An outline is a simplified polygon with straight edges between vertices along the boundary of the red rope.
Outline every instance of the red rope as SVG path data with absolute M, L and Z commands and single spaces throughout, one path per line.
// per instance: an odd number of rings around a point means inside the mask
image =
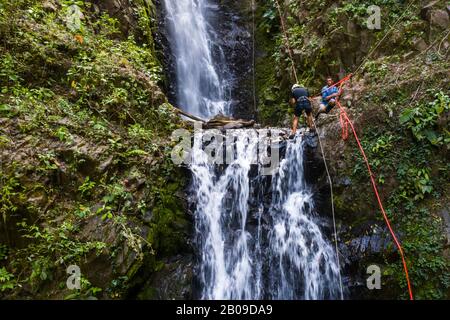
M 409 292 L 410 300 L 414 300 L 405 257 L 403 250 L 392 228 L 389 220 L 386 214 L 380 197 L 378 191 L 376 183 L 368 160 L 363 149 L 355 129 L 346 112 L 339 101 L 339 97 L 337 97 L 336 102 L 341 111 L 340 118 L 342 129 L 342 138 L 347 141 L 348 137 L 348 125 L 350 125 L 362 155 L 363 155 L 370 177 L 375 194 L 384 219 L 389 230 L 401 256 Z M 277 0 L 275 1 L 280 17 L 282 29 L 284 34 L 287 48 L 292 65 L 292 67 L 296 82 L 298 83 L 298 78 L 296 72 L 292 49 L 290 45 L 289 37 L 285 26 L 281 8 Z M 331 88 L 338 86 L 340 90 L 346 81 L 347 82 L 351 78 L 353 74 L 349 74 L 330 87 Z M 320 97 L 322 93 L 313 97 L 314 98 Z
M 330 89 L 334 87 L 339 86 L 339 89 L 341 89 L 343 84 L 349 80 L 354 75 L 351 73 L 349 74 L 331 86 L 326 89 Z M 317 98 L 322 96 L 322 91 L 321 93 L 314 96 L 311 98 Z
M 342 138 L 345 142 L 348 138 L 348 122 L 343 113 L 341 111 L 340 116 L 340 122 L 342 130 Z
M 354 136 L 367 167 L 370 177 L 372 186 L 378 202 L 381 211 L 384 219 L 392 237 L 396 245 L 401 256 L 404 271 L 407 283 L 410 300 L 414 300 L 413 295 L 412 289 L 409 277 L 408 269 L 404 252 L 402 247 L 393 230 L 389 219 L 384 209 L 378 190 L 370 164 L 356 132 L 356 131 L 345 110 L 340 103 L 339 99 L 337 99 L 336 102 L 340 110 L 340 120 L 342 128 L 342 136 L 345 141 L 348 137 L 348 125 L 350 125 Z M 345 81 L 341 80 L 339 85 L 341 89 Z M 344 78 L 347 81 L 351 76 L 350 74 L 348 77 Z

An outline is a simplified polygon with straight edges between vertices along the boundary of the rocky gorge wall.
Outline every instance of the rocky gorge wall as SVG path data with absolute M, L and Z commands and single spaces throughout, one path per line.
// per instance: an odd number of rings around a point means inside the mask
M 280 1 L 300 81 L 315 93 L 320 91 L 328 74 L 337 79 L 353 71 L 362 63 L 360 71 L 345 87 L 342 101 L 355 125 L 372 167 L 390 218 L 406 252 L 414 291 L 418 299 L 449 298 L 448 269 L 449 265 L 448 246 L 448 161 L 449 77 L 448 47 L 449 10 L 444 1 L 412 1 L 409 6 L 393 2 L 339 1 L 295 1 Z M 334 110 L 328 115 L 322 115 L 317 122 L 333 181 L 340 247 L 344 278 L 353 298 L 397 299 L 407 298 L 406 285 L 399 257 L 387 233 L 363 163 L 352 134 L 347 141 L 342 141 L 338 110 Z M 292 112 L 287 103 L 293 78 L 277 10 L 273 1 L 258 1 L 257 65 L 258 113 L 260 122 L 272 125 L 290 126 Z M 380 266 L 382 273 L 382 290 L 367 290 L 365 283 L 367 267 L 372 264 Z M 382 30 L 367 29 L 367 7 L 372 4 L 379 5 L 382 13 Z M 326 176 L 318 177 L 316 187 L 321 198 L 330 197 Z M 314 163 L 322 161 L 319 153 L 311 156 Z M 364 60 L 370 50 L 375 49 L 368 59 Z M 319 100 L 313 106 L 317 111 Z
M 170 134 L 174 129 L 186 126 L 174 113 L 168 101 L 174 102 L 173 56 L 168 54 L 161 1 L 140 0 L 82 1 L 79 29 L 67 27 L 71 1 L 2 1 L 0 8 L 0 54 L 0 124 L 1 187 L 0 214 L 0 297 L 12 299 L 23 298 L 176 299 L 193 297 L 192 283 L 195 254 L 192 247 L 192 210 L 187 204 L 188 171 L 173 166 L 168 157 L 171 149 Z M 449 115 L 448 8 L 444 1 L 414 1 L 406 16 L 362 66 L 362 70 L 347 86 L 342 100 L 354 122 L 373 167 L 382 196 L 407 256 L 416 298 L 449 298 L 449 206 L 448 123 Z M 406 299 L 405 282 L 398 256 L 387 234 L 354 141 L 341 139 L 338 111 L 320 117 L 318 123 L 334 185 L 339 239 L 345 284 L 349 287 L 351 298 Z M 337 77 L 355 69 L 389 29 L 368 30 L 364 23 L 368 4 L 364 1 L 292 1 L 281 1 L 301 81 L 315 92 L 320 89 L 327 73 Z M 256 68 L 257 120 L 264 125 L 288 127 L 293 113 L 286 104 L 293 81 L 273 0 L 256 0 Z M 216 10 L 224 10 L 223 20 L 215 21 L 233 70 L 238 76 L 234 98 L 236 117 L 254 118 L 251 56 L 252 24 L 251 1 L 220 1 Z M 314 186 L 320 211 L 329 212 L 329 187 L 324 173 L 321 155 L 317 149 L 308 151 L 306 177 Z M 397 2 L 373 1 L 383 7 L 383 25 L 392 25 L 407 8 Z M 382 290 L 368 291 L 365 286 L 366 267 L 375 263 L 382 268 Z M 73 292 L 65 286 L 67 265 L 79 264 L 82 274 L 81 290 Z
M 173 298 L 189 297 L 189 293 L 167 286 L 167 281 L 175 272 L 178 277 L 174 282 L 183 286 L 183 277 L 189 277 L 189 260 L 181 272 L 177 272 L 177 265 L 189 256 L 190 221 L 186 213 L 184 193 L 186 174 L 170 162 L 170 133 L 183 125 L 173 111 L 163 91 L 164 75 L 152 41 L 156 21 L 154 4 L 151 0 L 133 1 L 122 0 L 100 1 L 48 1 L 22 0 L 0 2 L 0 85 L 2 93 L 0 97 L 1 214 L 0 225 L 0 297 L 10 299 L 70 299 Z M 71 291 L 66 285 L 69 265 L 79 266 L 81 274 L 81 287 Z

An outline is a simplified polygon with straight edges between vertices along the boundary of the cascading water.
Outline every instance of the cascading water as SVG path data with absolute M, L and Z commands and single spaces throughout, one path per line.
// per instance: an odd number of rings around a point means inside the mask
M 198 296 L 203 299 L 333 299 L 339 297 L 339 270 L 332 247 L 321 232 L 320 220 L 316 215 L 312 194 L 303 177 L 303 143 L 299 137 L 294 141 L 288 141 L 285 156 L 272 176 L 262 176 L 263 166 L 256 161 L 261 141 L 256 130 L 241 130 L 226 133 L 230 143 L 225 146 L 231 152 L 226 165 L 215 165 L 205 151 L 204 135 L 199 131 L 195 135 L 190 167 L 193 174 L 192 199 L 195 210 L 195 238 L 199 259 L 197 276 L 201 291 Z M 220 113 L 229 114 L 229 83 L 233 77 L 227 74 L 222 52 L 214 43 L 214 33 L 205 16 L 212 15 L 211 0 L 164 0 L 169 22 L 173 53 L 177 60 L 176 70 L 179 105 L 189 112 L 208 118 Z
M 232 162 L 223 170 L 218 169 L 203 150 L 202 135 L 196 135 L 191 167 L 194 177 L 193 185 L 196 195 L 196 235 L 201 257 L 199 275 L 202 288 L 201 299 L 331 299 L 339 298 L 339 270 L 333 248 L 321 232 L 314 207 L 313 196 L 303 177 L 303 144 L 300 138 L 293 142 L 288 142 L 285 156 L 272 177 L 260 178 L 262 168 L 256 162 L 259 139 L 254 130 L 237 130 L 231 134 L 234 147 Z M 264 206 L 263 179 L 268 179 L 269 188 L 272 192 L 272 199 L 268 207 Z M 251 205 L 257 207 L 255 217 L 250 217 Z M 255 220 L 255 226 L 249 226 L 249 220 Z
M 256 154 L 257 140 L 248 133 L 252 131 L 238 130 L 232 136 L 235 141 L 235 149 L 234 161 L 219 175 L 214 164 L 211 164 L 211 160 L 203 150 L 202 134 L 196 135 L 192 156 L 191 168 L 194 176 L 193 186 L 196 191 L 196 229 L 197 241 L 201 253 L 200 272 L 200 279 L 203 288 L 202 299 L 250 299 L 258 295 L 258 288 L 249 284 L 256 283 L 253 262 L 248 244 L 250 235 L 246 228 L 250 190 L 250 180 L 249 173 Z
M 208 0 L 164 0 L 168 23 L 168 27 L 171 38 L 171 47 L 176 60 L 177 93 L 178 105 L 192 114 L 208 119 L 220 113 L 228 115 L 230 111 L 230 98 L 229 94 L 230 78 L 227 74 L 226 68 L 227 64 L 223 52 L 215 40 L 217 36 L 214 32 L 206 17 L 214 7 Z
M 269 210 L 273 225 L 269 235 L 270 243 L 270 263 L 272 271 L 269 275 L 270 281 L 270 297 L 274 299 L 330 299 L 339 298 L 339 267 L 336 262 L 336 256 L 332 247 L 324 237 L 319 227 L 314 205 L 313 194 L 306 184 L 303 174 L 303 154 L 304 144 L 298 141 L 288 142 L 285 160 L 281 162 L 278 172 L 273 181 L 274 191 L 272 204 Z

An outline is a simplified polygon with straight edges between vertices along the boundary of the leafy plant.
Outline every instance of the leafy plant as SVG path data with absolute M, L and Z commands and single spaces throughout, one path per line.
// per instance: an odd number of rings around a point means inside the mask
M 52 151 L 50 151 L 44 154 L 38 154 L 38 159 L 40 160 L 41 164 L 41 166 L 37 169 L 40 171 L 56 170 L 58 167 L 55 153 Z
M 450 132 L 446 129 L 438 130 L 437 125 L 437 121 L 442 114 L 450 111 L 450 97 L 442 92 L 435 93 L 435 100 L 427 104 L 420 104 L 415 107 L 407 108 L 403 111 L 399 119 L 401 124 L 404 125 L 411 130 L 415 138 L 419 141 L 428 140 L 429 143 L 436 146 L 440 146 L 444 144 L 450 144 Z
M 54 136 L 58 138 L 59 140 L 64 142 L 69 141 L 73 141 L 72 136 L 67 128 L 63 126 L 61 126 L 54 132 Z
M 69 221 L 63 222 L 60 226 L 53 228 L 48 227 L 42 228 L 36 225 L 29 225 L 27 222 L 23 221 L 18 224 L 24 237 L 33 240 L 28 247 L 18 250 L 16 256 L 26 256 L 31 265 L 31 273 L 27 280 L 36 285 L 41 282 L 53 278 L 53 269 L 60 265 L 64 265 L 72 263 L 78 263 L 82 257 L 93 250 L 100 254 L 106 246 L 104 242 L 93 241 L 81 242 L 70 235 L 76 231 L 76 227 Z
M 0 61 L 0 84 L 2 84 L 1 93 L 4 94 L 8 93 L 9 87 L 19 83 L 19 82 L 23 80 L 17 73 L 15 64 L 17 64 L 10 53 L 5 53 L 2 57 Z
M 90 180 L 89 176 L 88 176 L 83 183 L 78 189 L 81 193 L 83 196 L 87 196 L 92 190 L 96 186 L 95 182 Z
M 74 212 L 74 214 L 78 217 L 82 219 L 90 215 L 91 213 L 91 212 L 90 208 L 82 205 L 80 205 Z
M 8 272 L 5 267 L 1 267 L 3 268 L 0 268 L 0 291 L 2 291 L 2 292 L 9 289 L 14 289 L 14 288 L 16 285 L 14 278 L 14 275 Z
M 8 255 L 9 249 L 6 245 L 2 244 L 0 244 L 0 261 L 5 260 L 7 259 Z
M 18 209 L 16 204 L 13 198 L 17 195 L 16 188 L 20 185 L 18 180 L 13 176 L 6 179 L 1 187 L 0 210 L 1 216 L 2 214 L 3 223 L 6 223 L 8 215 L 9 214 L 13 213 Z

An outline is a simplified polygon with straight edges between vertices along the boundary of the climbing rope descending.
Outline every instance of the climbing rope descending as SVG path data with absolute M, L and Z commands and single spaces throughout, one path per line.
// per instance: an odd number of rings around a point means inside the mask
M 367 157 L 354 127 L 348 115 L 337 98 L 336 103 L 340 110 L 340 121 L 342 129 L 342 138 L 347 141 L 348 137 L 348 125 L 352 130 L 352 131 L 365 162 L 368 170 L 372 186 L 379 206 L 386 224 L 397 248 L 401 257 L 409 294 L 410 300 L 414 299 L 405 255 L 402 247 L 393 230 L 389 219 L 384 209 L 372 171 Z M 349 74 L 336 83 L 332 87 L 339 86 L 339 89 L 342 89 L 343 85 L 351 79 L 353 75 L 359 72 L 365 62 L 381 44 L 404 16 L 413 3 L 411 1 L 402 15 L 393 25 L 390 29 L 369 53 L 354 72 Z M 293 72 L 297 84 L 298 82 L 298 77 L 296 71 L 295 63 L 293 58 L 293 54 L 282 13 L 281 7 L 278 0 L 274 0 L 279 13 L 282 28 L 292 66 Z M 332 183 L 324 153 L 319 132 L 318 131 L 319 142 L 327 173 L 330 185 L 333 219 L 334 225 L 336 252 L 338 259 L 339 257 L 334 212 L 334 203 L 332 190 Z M 314 96 L 314 98 L 321 96 L 321 95 Z M 314 119 L 314 127 L 316 127 Z
M 320 147 L 327 175 L 328 181 L 330 186 L 331 204 L 332 213 L 333 227 L 334 238 L 337 263 L 339 267 L 339 272 L 338 274 L 339 278 L 340 292 L 341 300 L 344 300 L 342 278 L 340 268 L 340 261 L 338 245 L 338 241 L 336 223 L 335 215 L 334 200 L 333 184 L 324 153 L 324 151 L 320 135 L 320 133 L 315 123 L 315 120 L 313 119 L 314 126 L 316 129 L 318 137 Z
M 375 179 L 369 162 L 353 124 L 350 120 L 347 113 L 343 107 L 338 99 L 336 101 L 341 113 L 345 120 L 346 125 L 348 124 L 351 128 L 354 136 L 364 160 L 368 170 L 372 186 L 377 199 L 377 201 L 381 211 L 386 224 L 400 254 L 402 261 L 403 266 L 408 288 L 409 295 L 411 300 L 413 300 L 413 294 L 411 285 L 409 277 L 408 269 L 404 252 L 402 247 L 393 230 L 389 219 L 385 211 L 380 197 Z
M 337 264 L 339 268 L 338 276 L 339 280 L 340 296 L 341 300 L 344 300 L 343 290 L 343 286 L 340 267 L 341 267 L 339 254 L 337 232 L 335 214 L 334 201 L 333 186 L 326 159 L 325 157 L 321 139 L 318 131 L 319 143 L 321 150 L 322 157 L 324 162 L 329 184 L 330 185 L 331 201 L 332 214 L 334 233 L 334 237 L 336 258 Z M 292 50 L 289 43 L 289 39 L 284 22 L 280 5 L 279 6 L 278 0 L 275 0 L 276 5 L 278 10 L 283 31 L 291 63 L 294 76 L 297 84 L 298 82 L 298 78 L 294 61 L 293 54 Z M 313 118 L 314 127 L 317 128 L 315 124 L 315 120 Z
M 293 74 L 297 84 L 298 82 L 298 78 L 296 70 L 296 68 L 293 56 L 293 51 L 290 45 L 290 42 L 286 27 L 284 21 L 282 13 L 281 7 L 279 4 L 278 0 L 275 0 L 275 1 L 278 11 L 280 17 L 281 25 L 283 31 L 286 49 L 287 49 L 291 63 Z

